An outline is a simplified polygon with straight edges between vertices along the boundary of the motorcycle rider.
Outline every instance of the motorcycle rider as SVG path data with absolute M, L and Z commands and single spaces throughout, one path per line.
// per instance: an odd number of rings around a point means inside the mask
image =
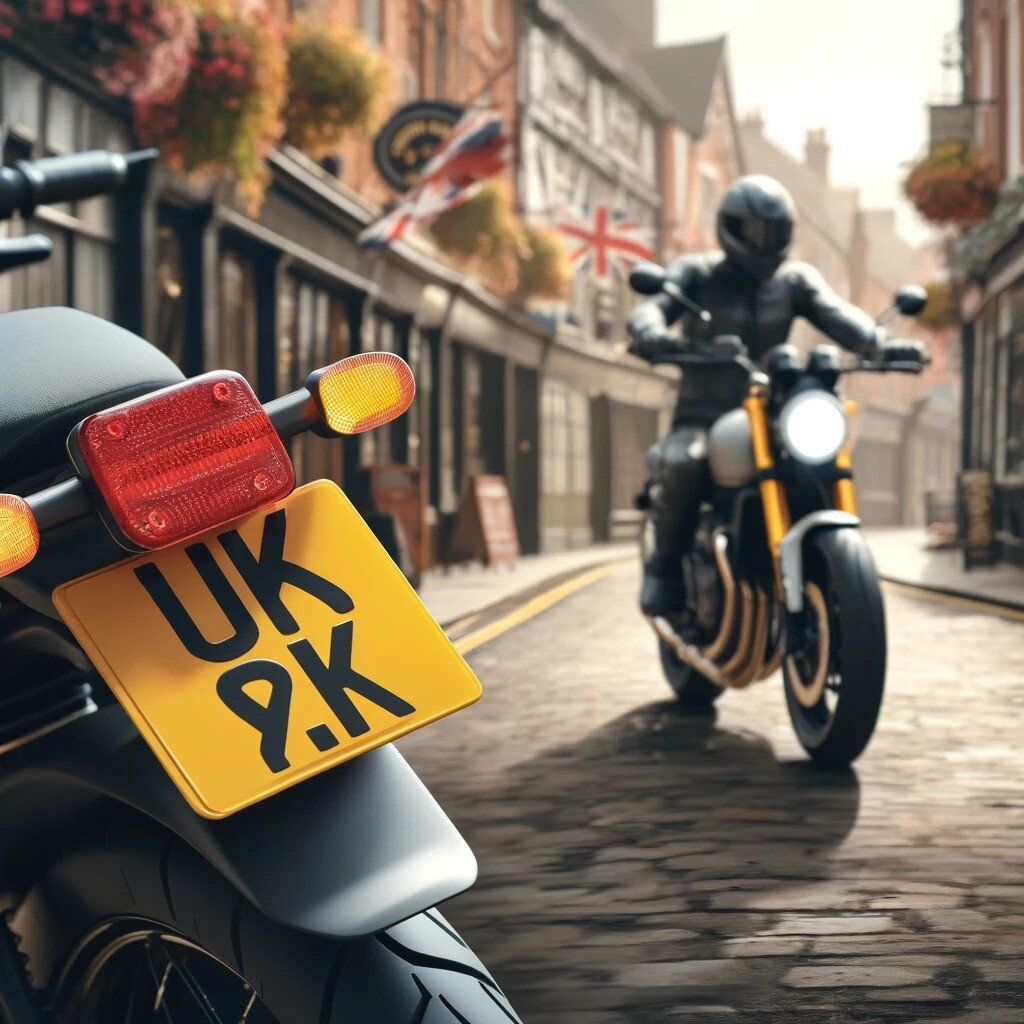
M 724 193 L 717 215 L 717 235 L 722 251 L 682 256 L 667 267 L 666 275 L 689 299 L 710 313 L 710 334 L 739 336 L 755 362 L 773 347 L 785 343 L 796 316 L 801 316 L 839 345 L 858 354 L 869 354 L 883 347 L 891 358 L 922 359 L 923 348 L 916 342 L 885 343 L 872 318 L 837 295 L 813 266 L 786 260 L 793 238 L 795 206 L 785 187 L 767 176 L 751 175 L 739 179 Z M 648 453 L 649 493 L 654 530 L 653 549 L 645 565 L 640 607 L 647 615 L 663 615 L 683 609 L 685 599 L 681 561 L 691 546 L 703 495 L 711 488 L 705 449 L 706 429 L 720 416 L 740 404 L 747 391 L 746 377 L 733 366 L 723 365 L 684 372 L 670 435 Z M 637 307 L 629 319 L 630 353 L 648 360 L 662 353 L 687 351 L 707 333 L 700 318 L 665 292 Z M 667 332 L 668 327 L 682 320 L 682 338 Z

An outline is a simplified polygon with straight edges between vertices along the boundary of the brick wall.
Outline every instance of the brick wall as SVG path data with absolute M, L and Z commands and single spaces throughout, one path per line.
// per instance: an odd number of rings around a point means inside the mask
M 489 96 L 510 126 L 514 124 L 516 109 L 514 0 L 340 0 L 339 13 L 346 25 L 358 30 L 367 27 L 366 14 L 378 13 L 380 28 L 379 49 L 390 70 L 390 86 L 385 109 L 387 113 L 414 99 L 442 98 L 464 103 L 480 95 L 490 81 Z M 344 162 L 342 181 L 370 199 L 383 204 L 396 198 L 374 168 L 372 157 L 372 138 L 354 135 L 344 142 L 340 154 Z M 508 183 L 514 186 L 514 176 L 509 172 Z

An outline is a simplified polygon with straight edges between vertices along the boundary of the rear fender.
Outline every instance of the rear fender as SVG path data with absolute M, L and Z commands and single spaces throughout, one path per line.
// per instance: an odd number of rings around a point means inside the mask
M 119 706 L 113 704 L 23 749 L 15 771 L 0 778 L 0 891 L 19 892 L 31 884 L 41 862 L 59 852 L 70 828 L 110 805 L 125 807 L 154 820 L 195 849 L 265 915 L 285 926 L 330 937 L 350 938 L 374 933 L 466 890 L 476 879 L 476 861 L 466 842 L 397 750 L 392 745 L 379 748 L 222 821 L 210 821 L 195 815 Z

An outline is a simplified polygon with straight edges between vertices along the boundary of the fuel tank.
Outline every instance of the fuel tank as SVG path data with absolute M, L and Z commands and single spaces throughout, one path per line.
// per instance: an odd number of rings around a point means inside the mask
M 756 474 L 748 414 L 743 408 L 737 408 L 725 414 L 715 421 L 710 430 L 707 444 L 709 465 L 712 477 L 717 485 L 728 488 L 739 488 L 752 481 Z

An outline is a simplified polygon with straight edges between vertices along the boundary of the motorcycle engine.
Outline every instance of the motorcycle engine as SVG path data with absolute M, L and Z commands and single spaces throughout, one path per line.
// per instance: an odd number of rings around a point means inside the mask
M 721 577 L 713 552 L 713 534 L 718 524 L 709 512 L 702 516 L 695 535 L 693 547 L 684 559 L 684 574 L 686 589 L 686 602 L 695 623 L 703 633 L 710 637 L 718 631 L 724 604 L 724 590 Z

